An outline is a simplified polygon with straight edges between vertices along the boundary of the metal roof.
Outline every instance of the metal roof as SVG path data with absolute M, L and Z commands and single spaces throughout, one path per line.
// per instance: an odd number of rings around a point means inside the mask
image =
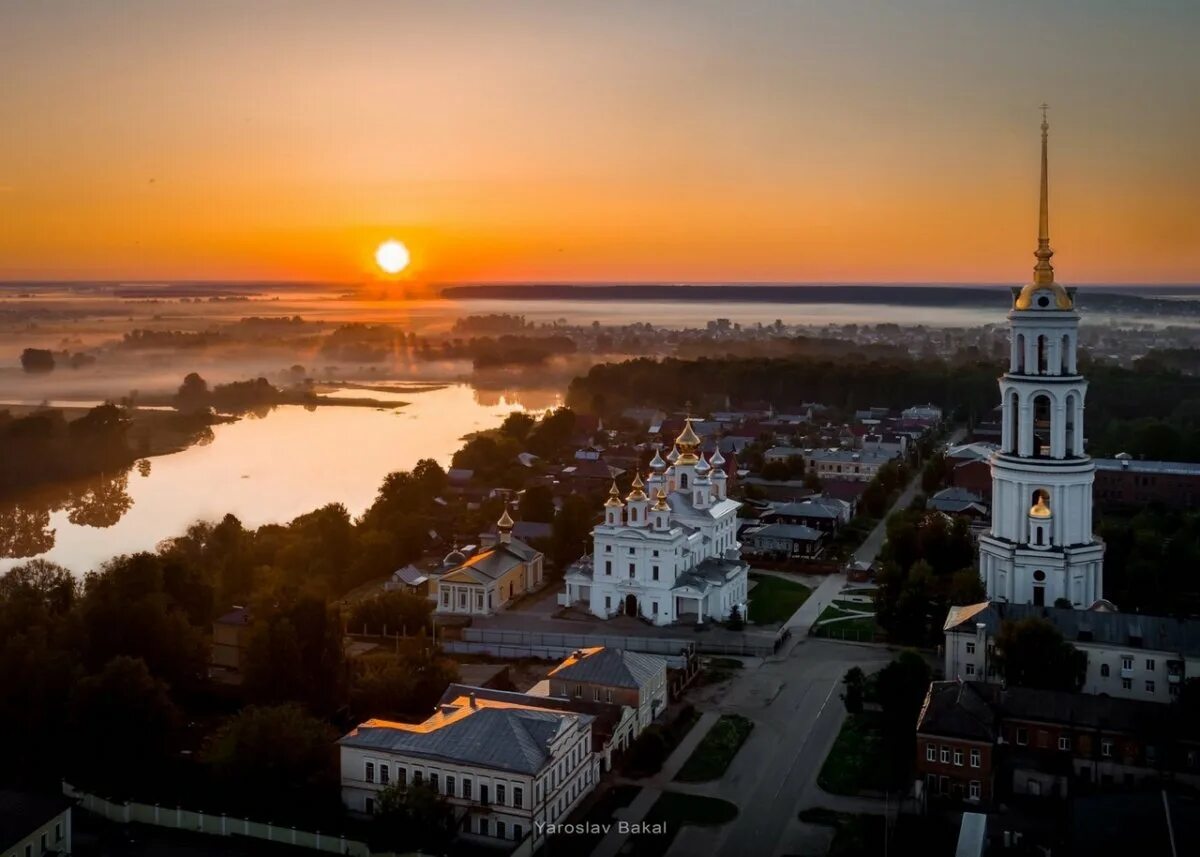
M 666 661 L 656 656 L 604 647 L 596 647 L 577 651 L 550 672 L 549 677 L 577 682 L 638 689 L 644 686 L 665 670 Z

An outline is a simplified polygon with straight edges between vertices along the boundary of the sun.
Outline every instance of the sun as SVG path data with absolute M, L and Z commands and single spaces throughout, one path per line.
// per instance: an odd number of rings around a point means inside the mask
M 398 274 L 408 267 L 410 260 L 410 254 L 405 245 L 399 241 L 390 239 L 379 245 L 375 253 L 375 260 L 381 270 L 390 275 Z

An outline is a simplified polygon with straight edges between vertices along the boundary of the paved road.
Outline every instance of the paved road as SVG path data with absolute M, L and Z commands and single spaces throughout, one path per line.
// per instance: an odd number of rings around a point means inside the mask
M 886 518 L 893 512 L 907 508 L 920 489 L 921 477 L 919 472 L 917 475 L 902 492 L 897 500 L 855 552 L 853 556 L 854 561 L 869 563 L 876 559 L 883 545 L 886 535 Z M 946 442 L 947 446 L 957 444 L 965 435 L 966 428 L 958 428 Z

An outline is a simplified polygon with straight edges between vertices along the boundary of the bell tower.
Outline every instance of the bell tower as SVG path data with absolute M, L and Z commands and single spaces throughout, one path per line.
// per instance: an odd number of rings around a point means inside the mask
M 1039 230 L 1032 283 L 1013 289 L 1013 305 L 1008 315 L 1010 330 L 1009 370 L 999 379 L 1003 418 L 1000 449 L 990 459 L 993 483 L 991 531 L 980 538 L 980 571 L 990 599 L 1050 605 L 1063 598 L 1076 607 L 1087 607 L 1102 596 L 1103 545 L 1092 533 L 1094 464 L 1084 451 L 1083 421 L 1087 382 L 1077 371 L 1078 315 L 1075 306 L 1075 291 L 1056 283 L 1049 240 L 1048 193 L 1048 125 L 1043 104 Z

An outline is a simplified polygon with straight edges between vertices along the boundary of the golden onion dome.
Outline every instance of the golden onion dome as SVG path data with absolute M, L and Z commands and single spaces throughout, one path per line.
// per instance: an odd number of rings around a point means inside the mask
M 644 491 L 644 484 L 638 472 L 635 476 L 631 486 L 631 491 L 626 499 L 629 501 L 643 501 L 648 498 Z
M 621 499 L 619 490 L 614 479 L 610 491 L 609 496 L 604 505 L 607 507 L 620 507 L 624 505 Z
M 670 511 L 670 507 L 667 501 L 667 495 L 664 489 L 660 487 L 657 492 L 656 497 L 656 502 L 653 508 L 656 511 Z
M 1073 308 L 1074 304 L 1072 297 L 1066 288 L 1056 282 L 1034 282 L 1023 286 L 1014 301 L 1014 308 L 1018 310 L 1041 309 L 1055 309 L 1068 310 Z
M 701 438 L 697 435 L 692 426 L 692 420 L 690 417 L 685 420 L 685 426 L 683 430 L 675 440 L 676 445 L 684 455 L 689 452 L 694 453 L 701 444 Z
M 497 522 L 497 527 L 502 530 L 508 529 L 512 529 L 514 525 L 514 522 L 510 515 L 506 504 L 506 506 L 501 517 Z
M 1039 494 L 1036 504 L 1030 509 L 1029 513 L 1030 517 L 1041 518 L 1049 518 L 1052 514 L 1051 510 L 1046 502 L 1046 496 Z

